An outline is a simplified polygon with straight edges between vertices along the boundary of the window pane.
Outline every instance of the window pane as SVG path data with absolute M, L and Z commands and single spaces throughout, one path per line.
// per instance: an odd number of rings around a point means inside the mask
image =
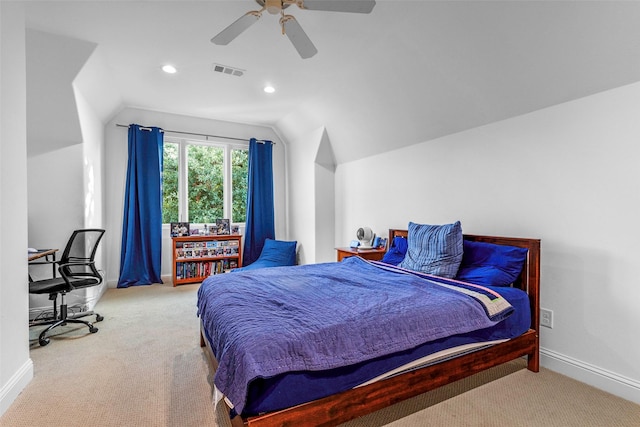
M 178 188 L 178 164 L 179 150 L 178 144 L 165 142 L 163 154 L 163 174 L 162 178 L 163 202 L 162 219 L 164 223 L 176 222 L 179 221 Z
M 188 167 L 188 200 L 189 222 L 196 223 L 212 223 L 219 218 L 223 218 L 223 199 L 224 195 L 223 176 L 223 148 L 200 145 L 189 145 L 187 149 Z
M 247 179 L 248 173 L 248 150 L 244 149 L 231 149 L 231 158 L 232 164 L 231 168 L 232 176 L 232 221 L 236 223 L 242 223 L 246 222 Z

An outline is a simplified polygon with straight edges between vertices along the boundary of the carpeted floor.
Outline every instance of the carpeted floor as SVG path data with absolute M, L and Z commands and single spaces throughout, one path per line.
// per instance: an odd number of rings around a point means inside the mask
M 35 369 L 34 378 L 0 420 L 0 425 L 10 427 L 75 426 L 210 426 L 225 427 L 217 422 L 212 402 L 211 375 L 203 351 L 199 346 L 198 323 L 195 304 L 198 285 L 186 285 L 174 288 L 168 284 L 124 289 L 109 289 L 95 308 L 106 320 L 95 324 L 101 331 L 89 335 L 87 327 L 67 326 L 66 333 L 53 337 L 49 346 L 39 347 L 37 339 L 41 327 L 31 328 L 31 355 Z M 613 396 L 545 369 L 537 374 L 526 371 L 524 361 L 515 361 L 347 423 L 341 427 L 417 426 L 640 426 L 640 406 Z

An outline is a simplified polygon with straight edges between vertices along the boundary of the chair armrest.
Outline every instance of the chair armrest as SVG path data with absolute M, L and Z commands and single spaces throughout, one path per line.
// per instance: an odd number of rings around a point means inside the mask
M 102 281 L 102 277 L 96 268 L 94 261 L 72 261 L 74 262 L 59 263 L 58 271 L 66 283 L 71 288 L 77 288 L 74 285 L 74 281 L 93 278 L 96 283 L 92 285 L 99 285 Z M 67 267 L 88 267 L 90 271 L 74 272 Z

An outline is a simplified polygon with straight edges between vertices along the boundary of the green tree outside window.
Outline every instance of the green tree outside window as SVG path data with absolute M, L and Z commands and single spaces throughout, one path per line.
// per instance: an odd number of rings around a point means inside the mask
M 187 184 L 186 188 L 188 208 L 188 219 L 180 218 L 179 184 L 180 176 L 180 144 L 172 142 L 164 141 L 163 163 L 163 223 L 182 221 L 188 221 L 192 223 L 207 224 L 215 223 L 216 219 L 224 218 L 225 186 L 224 172 L 225 148 L 220 146 L 186 143 Z M 248 167 L 248 150 L 243 148 L 230 148 L 231 193 L 230 197 L 231 211 L 230 219 L 234 223 L 243 223 L 246 219 L 247 179 Z
M 231 166 L 232 176 L 232 222 L 238 223 L 242 223 L 246 222 L 246 208 L 248 179 L 248 149 L 233 149 L 231 153 L 232 168 Z
M 187 157 L 188 161 L 188 193 L 189 221 L 193 223 L 212 223 L 219 218 L 223 218 L 224 194 L 224 167 L 223 162 L 224 148 L 201 145 L 189 145 Z
M 179 222 L 178 180 L 178 176 L 179 148 L 178 144 L 165 142 L 163 156 L 163 204 L 162 219 L 164 223 Z

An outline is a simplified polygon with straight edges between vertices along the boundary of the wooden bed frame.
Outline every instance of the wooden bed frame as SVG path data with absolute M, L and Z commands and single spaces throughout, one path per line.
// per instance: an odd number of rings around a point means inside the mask
M 249 426 L 253 427 L 276 426 L 333 426 L 386 407 L 509 361 L 522 357 L 527 355 L 527 369 L 534 372 L 539 372 L 539 297 L 540 275 L 540 240 L 536 239 L 465 235 L 463 239 L 528 248 L 528 257 L 520 277 L 514 285 L 528 293 L 531 307 L 531 327 L 523 335 L 491 347 L 373 383 L 293 407 L 244 419 L 238 416 L 231 420 L 233 426 Z M 206 352 L 213 370 L 217 369 L 217 362 L 201 329 L 200 340 L 201 346 L 207 348 Z M 389 246 L 396 236 L 407 236 L 407 230 L 389 229 Z

